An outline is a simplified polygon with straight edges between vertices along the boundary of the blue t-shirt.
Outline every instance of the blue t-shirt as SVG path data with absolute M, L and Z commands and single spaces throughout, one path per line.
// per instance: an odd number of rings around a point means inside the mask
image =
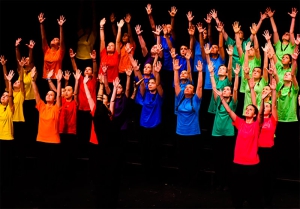
M 166 70 L 173 71 L 173 60 L 171 56 L 169 46 L 168 46 L 166 38 L 164 36 L 160 36 L 161 40 L 161 44 L 163 49 L 163 63 L 162 70 Z M 170 40 L 171 42 L 173 47 L 175 47 L 174 42 L 174 40 L 171 35 Z
M 193 82 L 190 82 L 190 80 L 186 80 L 188 81 L 184 83 L 180 82 L 180 87 L 181 91 L 184 91 L 185 87 L 189 84 L 192 84 L 193 86 Z M 177 114 L 176 106 L 177 102 L 177 98 L 175 93 L 175 100 L 173 101 L 175 101 L 174 105 L 175 103 L 174 108 L 174 113 Z
M 177 119 L 176 132 L 178 135 L 189 136 L 201 134 L 200 128 L 199 115 L 200 108 L 201 102 L 202 99 L 197 96 L 196 94 L 191 98 L 184 98 L 184 90 L 181 90 L 176 99 L 177 101 L 176 108 L 177 106 Z
M 195 41 L 194 50 L 195 50 L 194 53 L 194 64 L 192 68 L 193 73 L 194 72 L 198 72 L 195 66 L 197 66 L 198 62 L 199 59 L 201 61 L 203 65 L 203 69 L 207 69 L 206 68 L 207 63 L 206 60 L 203 60 L 202 55 L 201 46 L 200 48 L 200 43 L 197 41 Z M 211 47 L 210 43 L 209 46 Z
M 140 92 L 140 85 L 137 90 L 137 92 L 135 100 L 136 103 L 142 105 L 142 100 L 143 100 L 142 96 Z M 143 74 L 143 76 L 144 80 L 142 81 L 144 81 L 146 90 L 148 90 L 148 84 L 147 86 L 149 79 L 152 78 L 154 78 L 153 74 L 150 74 L 150 77 L 151 78 L 145 78 Z M 137 82 L 139 81 L 138 77 L 135 77 L 135 81 Z
M 213 64 L 214 68 L 214 73 L 218 78 L 218 71 L 219 67 L 221 64 L 225 64 L 225 60 L 226 59 L 222 60 L 221 56 L 217 56 L 219 57 L 215 59 L 211 57 L 210 56 L 210 60 Z M 212 89 L 212 86 L 210 78 L 210 73 L 208 69 L 208 65 L 206 65 L 205 72 L 205 80 L 204 89 Z
M 163 97 L 162 97 L 156 92 L 155 94 L 151 94 L 149 90 L 146 90 L 142 102 L 143 107 L 142 108 L 140 119 L 140 124 L 142 127 L 149 128 L 153 128 L 157 126 L 161 123 L 161 109 L 163 101 Z
M 177 57 L 176 55 L 176 59 L 180 60 L 179 61 L 179 65 L 181 65 L 180 69 L 179 70 L 179 76 L 180 74 L 183 70 L 187 70 L 187 63 L 186 58 L 181 56 L 182 55 L 178 55 Z M 192 73 L 193 60 L 191 57 L 190 60 L 191 71 Z

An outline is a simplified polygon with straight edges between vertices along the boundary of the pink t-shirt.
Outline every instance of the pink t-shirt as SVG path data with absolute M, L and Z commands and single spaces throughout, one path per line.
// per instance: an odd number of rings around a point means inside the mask
M 232 123 L 238 130 L 235 147 L 234 154 L 234 158 L 233 162 L 237 164 L 248 165 L 254 165 L 259 163 L 258 148 L 258 139 L 260 131 L 259 121 L 254 121 L 254 122 L 250 124 L 246 123 L 246 121 L 236 116 L 236 120 Z
M 120 57 L 117 51 L 115 49 L 115 53 L 113 55 L 109 55 L 108 56 L 107 51 L 105 47 L 100 53 L 100 59 L 101 61 L 99 69 L 99 74 L 102 73 L 102 67 L 104 64 L 108 66 L 107 73 L 107 81 L 110 83 L 112 83 L 115 78 L 118 77 L 119 69 L 118 71 Z
M 258 145 L 260 147 L 273 147 L 274 145 L 274 137 L 276 129 L 277 123 L 278 123 L 273 116 L 272 114 L 271 117 L 267 118 L 264 118 L 264 120 L 261 131 L 260 136 L 259 134 Z

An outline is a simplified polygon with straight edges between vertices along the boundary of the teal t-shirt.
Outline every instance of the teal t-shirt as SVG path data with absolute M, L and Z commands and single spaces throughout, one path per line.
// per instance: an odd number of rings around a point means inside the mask
M 245 93 L 245 88 L 248 84 L 247 85 L 247 81 L 244 76 L 244 71 L 243 69 L 245 54 L 243 54 L 240 60 L 241 64 L 241 72 L 242 70 L 241 79 L 240 92 Z M 253 69 L 255 68 L 253 67 L 260 67 L 261 65 L 261 56 L 258 60 L 255 56 L 254 59 L 250 60 L 249 59 L 248 65 L 249 63 L 249 69 L 250 67 L 249 73 L 250 77 L 251 77 Z
M 258 110 L 259 110 L 261 102 L 261 95 L 263 88 L 269 83 L 263 78 L 261 78 L 261 80 L 255 84 L 254 89 L 254 90 L 256 94 L 256 102 Z M 248 83 L 245 89 L 244 105 L 243 108 L 243 115 L 245 114 L 245 110 L 248 105 L 251 104 L 252 104 L 251 95 L 250 89 Z
M 284 82 L 279 82 L 276 87 L 276 89 L 278 93 L 277 105 L 278 119 L 279 122 L 294 122 L 298 121 L 297 114 L 297 99 L 299 90 L 299 86 L 295 88 L 293 84 L 291 87 L 284 87 Z
M 227 77 L 223 80 L 219 80 L 219 78 L 215 76 L 214 76 L 216 83 L 216 89 L 220 91 L 221 90 L 226 86 L 231 86 L 231 83 Z M 211 113 L 215 114 L 216 110 L 216 102 L 214 98 L 213 92 L 212 91 L 210 103 L 209 105 L 208 112 Z
M 278 42 L 274 44 L 276 56 L 278 61 L 279 59 L 280 63 L 284 54 L 288 54 L 292 55 L 294 53 L 294 49 L 296 45 L 292 45 L 290 42 L 288 45 L 281 44 L 283 43 L 279 40 L 280 41 L 276 41 Z
M 232 124 L 232 120 L 221 102 L 219 95 L 216 100 L 217 107 L 216 110 L 215 116 L 212 133 L 212 136 L 234 136 L 234 127 Z M 228 104 L 232 111 L 236 112 L 235 111 L 237 107 L 237 100 L 235 103 L 232 98 Z

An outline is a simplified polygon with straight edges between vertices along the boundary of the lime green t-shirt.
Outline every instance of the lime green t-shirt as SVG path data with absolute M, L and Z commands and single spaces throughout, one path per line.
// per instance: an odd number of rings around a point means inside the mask
M 221 90 L 226 86 L 231 86 L 231 83 L 227 77 L 223 80 L 218 80 L 220 79 L 216 76 L 214 76 L 215 78 L 216 84 L 216 88 L 217 90 Z M 216 110 L 216 102 L 214 98 L 213 91 L 211 97 L 211 98 L 208 110 L 209 113 L 211 113 L 215 114 Z
M 297 99 L 299 90 L 299 86 L 295 88 L 293 84 L 291 87 L 284 87 L 284 83 L 282 81 L 277 84 L 276 89 L 278 93 L 277 105 L 278 119 L 279 122 L 293 122 L 298 121 L 297 114 Z
M 269 83 L 263 78 L 262 77 L 260 81 L 255 83 L 254 90 L 256 94 L 256 102 L 258 110 L 259 110 L 261 102 L 261 95 L 263 88 Z M 248 83 L 245 89 L 244 105 L 243 108 L 243 115 L 245 114 L 245 110 L 248 105 L 251 104 L 252 104 L 251 95 L 250 89 Z
M 221 102 L 219 95 L 216 100 L 216 111 L 215 116 L 212 133 L 212 136 L 234 136 L 234 127 L 232 124 L 232 120 Z M 232 98 L 228 104 L 232 111 L 236 112 L 235 111 L 237 107 L 237 100 L 235 103 Z
M 281 62 L 282 58 L 284 54 L 288 54 L 292 55 L 294 53 L 295 43 L 293 46 L 290 42 L 288 45 L 281 44 L 283 43 L 279 40 L 280 41 L 276 41 L 278 42 L 274 44 L 276 56 L 279 61 Z
M 248 84 L 247 85 L 247 80 L 245 79 L 243 69 L 245 54 L 243 54 L 240 60 L 241 64 L 242 62 L 241 69 L 242 73 L 241 75 L 241 79 L 240 92 L 245 93 L 245 88 Z M 254 59 L 250 60 L 249 59 L 248 65 L 249 63 L 249 69 L 250 67 L 249 73 L 250 77 L 251 77 L 253 69 L 255 68 L 253 67 L 260 67 L 261 65 L 261 56 L 258 60 L 255 56 Z

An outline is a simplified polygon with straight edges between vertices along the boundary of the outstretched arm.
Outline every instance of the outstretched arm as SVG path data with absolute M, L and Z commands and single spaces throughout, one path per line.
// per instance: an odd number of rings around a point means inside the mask
M 139 42 L 140 44 L 143 57 L 146 57 L 147 53 L 148 55 L 148 50 L 145 42 L 142 35 L 143 30 L 141 30 L 141 25 L 136 25 L 135 30 L 138 37 Z
M 73 73 L 75 80 L 74 95 L 74 99 L 77 104 L 78 104 L 78 92 L 79 80 L 81 75 L 81 71 L 80 70 L 76 70 L 76 73 Z
M 133 69 L 131 68 L 127 69 L 126 70 L 126 74 L 127 76 L 126 81 L 126 85 L 125 94 L 127 98 L 129 98 L 130 88 L 130 84 L 131 76 Z
M 49 88 L 57 93 L 57 90 L 55 86 L 51 80 L 52 75 L 53 77 L 53 72 L 54 70 L 53 69 L 49 71 L 47 75 L 47 79 L 46 79 L 48 82 Z
M 152 9 L 151 4 L 147 4 L 146 8 L 145 8 L 148 15 L 149 20 L 152 31 L 155 31 L 155 24 L 152 14 Z
M 223 95 L 222 97 L 222 93 L 223 92 L 214 90 L 219 96 L 224 107 L 228 113 L 232 120 L 233 121 L 235 121 L 237 116 L 235 113 L 236 112 L 233 112 L 227 103 L 224 99 Z
M 57 75 L 56 73 L 57 85 L 57 92 L 56 96 L 57 94 L 56 101 L 56 105 L 59 107 L 61 107 L 62 103 L 61 98 L 61 80 L 63 75 L 62 70 L 58 70 Z
M 117 86 L 119 85 L 120 81 L 118 77 L 116 77 L 113 81 L 113 86 L 114 86 L 112 95 L 111 97 L 109 109 L 110 109 L 112 115 L 114 115 L 115 100 L 116 98 Z
M 75 58 L 76 53 L 73 52 L 73 49 L 70 48 L 69 53 L 71 60 L 73 71 L 76 72 L 77 71 L 77 67 L 76 63 Z
M 26 61 L 24 56 L 19 62 L 18 60 L 18 65 L 19 71 L 18 69 L 19 75 L 20 87 L 21 91 L 24 95 L 25 97 L 25 90 L 23 78 L 24 78 L 24 65 Z
M 126 23 L 127 27 L 127 31 L 130 43 L 130 44 L 134 45 L 135 43 L 135 42 L 132 35 L 132 31 L 130 23 L 131 19 L 131 15 L 129 13 L 127 14 L 126 15 L 124 19 Z
M 12 112 L 14 112 L 13 94 L 13 92 L 11 80 L 12 79 L 14 75 L 14 71 L 12 70 L 11 69 L 8 75 L 5 75 L 6 78 L 8 82 L 8 95 L 9 99 L 8 104 Z
M 238 98 L 238 94 L 239 78 L 240 66 L 237 62 L 236 66 L 235 70 L 234 68 L 235 78 L 233 90 L 233 100 L 236 104 L 236 102 Z
M 201 62 L 199 60 L 198 63 L 197 69 L 198 73 L 198 79 L 196 91 L 196 96 L 197 94 L 198 98 L 202 98 L 203 81 L 203 66 Z
M 33 50 L 35 43 L 33 40 L 30 40 L 29 44 L 25 44 L 28 46 L 29 52 L 29 60 L 30 68 L 32 69 L 34 66 L 33 54 Z
M 110 16 L 110 18 L 112 29 L 113 34 L 116 39 L 117 36 L 117 26 L 115 22 L 116 18 L 114 13 L 113 12 Z
M 260 19 L 257 25 L 257 33 L 258 31 L 259 30 L 264 19 L 266 19 L 268 17 L 266 12 L 262 13 L 261 11 L 260 14 Z M 250 38 L 251 42 L 252 42 L 254 37 L 253 36 L 251 33 Z
M 279 35 L 278 33 L 276 24 L 273 16 L 275 12 L 275 9 L 273 12 L 269 6 L 266 10 L 266 12 L 268 16 L 270 19 L 271 24 L 273 32 L 273 43 L 276 44 L 279 40 Z
M 160 73 L 159 73 L 162 67 L 162 65 L 160 61 L 156 62 L 153 66 L 156 80 L 157 90 L 158 93 L 162 98 L 163 94 L 163 90 L 160 80 Z
M 118 30 L 117 34 L 116 43 L 116 49 L 118 53 L 119 54 L 120 54 L 121 40 L 121 29 L 124 24 L 124 20 L 122 18 L 119 23 L 117 23 Z
M 22 39 L 20 38 L 18 38 L 15 43 L 16 58 L 18 64 L 18 60 L 19 62 L 21 60 L 21 56 L 19 48 L 20 43 Z
M 46 40 L 46 35 L 43 22 L 44 22 L 45 18 L 44 17 L 44 13 L 40 13 L 40 15 L 38 17 L 39 23 L 40 21 L 40 26 L 42 41 L 42 48 L 44 49 L 48 47 L 47 38 Z
M 181 91 L 179 77 L 179 70 L 181 66 L 180 64 L 179 66 L 179 60 L 177 59 L 173 59 L 173 64 L 174 78 L 174 82 L 175 94 L 176 96 L 179 95 L 180 91 Z
M 31 74 L 31 83 L 34 91 L 36 103 L 38 104 L 40 101 L 41 100 L 37 85 L 36 84 L 36 72 L 37 74 L 35 66 L 33 69 L 32 67 Z
M 3 67 L 3 76 L 4 74 L 3 78 L 4 77 L 5 84 L 5 88 L 8 92 L 9 84 L 7 78 L 6 80 L 7 70 L 6 63 L 7 61 L 3 55 L 0 56 L 0 61 Z
M 101 19 L 100 24 L 100 54 L 101 52 L 105 47 L 105 39 L 104 26 L 106 22 L 106 20 L 105 18 Z
M 295 25 L 295 20 L 297 13 L 298 12 L 296 8 L 292 8 L 292 12 L 291 13 L 287 13 L 291 16 L 291 23 L 289 32 L 290 34 L 290 42 L 293 46 L 295 43 L 294 29 Z
M 170 15 L 171 19 L 172 34 L 172 38 L 175 40 L 176 39 L 175 28 L 175 16 L 177 12 L 177 10 L 175 6 L 172 6 L 171 9 L 171 11 L 168 11 Z
M 63 51 L 65 51 L 65 47 L 64 36 L 63 29 L 63 25 L 66 20 L 64 16 L 61 15 L 59 20 L 57 20 L 60 27 L 60 49 Z

